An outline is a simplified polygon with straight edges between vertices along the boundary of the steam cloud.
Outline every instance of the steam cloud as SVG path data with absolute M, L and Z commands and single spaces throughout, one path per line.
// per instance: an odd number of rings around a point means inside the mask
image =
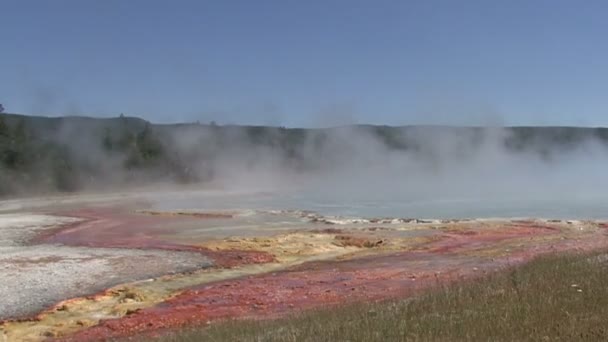
M 164 159 L 137 169 L 125 169 L 126 154 L 109 151 L 103 146 L 104 132 L 117 132 L 126 124 L 135 135 L 148 125 L 141 119 L 47 118 L 48 122 L 27 125 L 37 137 L 67 147 L 79 179 L 80 189 L 92 191 L 144 186 L 156 187 L 160 184 L 180 184 L 190 189 L 217 189 L 237 191 L 310 194 L 317 198 L 331 198 L 336 202 L 360 199 L 384 201 L 447 201 L 497 199 L 520 200 L 605 197 L 603 190 L 608 181 L 604 175 L 608 159 L 608 133 L 605 129 L 582 128 L 552 128 L 452 127 L 430 126 L 396 127 L 357 125 L 319 129 L 289 129 L 274 127 L 199 125 L 151 125 L 150 133 L 162 146 Z

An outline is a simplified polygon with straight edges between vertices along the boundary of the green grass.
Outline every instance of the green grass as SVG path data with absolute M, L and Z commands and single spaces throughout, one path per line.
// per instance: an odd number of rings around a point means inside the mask
M 416 340 L 427 341 L 460 341 L 464 340 L 493 341 L 533 340 L 538 341 L 608 340 L 608 259 L 605 254 L 545 256 L 523 266 L 484 278 L 442 287 L 416 299 L 406 301 L 350 305 L 345 307 L 307 312 L 297 316 L 277 320 L 261 321 L 232 321 L 173 333 L 162 337 L 160 341 L 390 341 Z

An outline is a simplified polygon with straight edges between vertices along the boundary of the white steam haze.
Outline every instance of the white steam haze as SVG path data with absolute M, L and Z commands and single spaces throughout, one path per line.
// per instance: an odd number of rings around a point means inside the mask
M 367 126 L 347 126 L 330 129 L 304 131 L 296 160 L 286 157 L 282 146 L 253 146 L 241 130 L 228 134 L 229 145 L 218 146 L 215 138 L 196 129 L 184 129 L 171 137 L 179 148 L 194 155 L 205 149 L 214 150 L 214 159 L 201 159 L 198 172 L 212 175 L 208 183 L 198 185 L 201 189 L 212 188 L 235 194 L 224 201 L 204 202 L 206 206 L 314 210 L 329 214 L 358 216 L 439 217 L 514 217 L 608 218 L 608 197 L 605 191 L 608 179 L 605 175 L 608 164 L 608 144 L 589 132 L 573 142 L 562 142 L 537 137 L 523 143 L 510 128 L 410 127 L 398 130 L 394 140 L 405 145 L 405 149 L 391 148 Z M 182 201 L 160 203 L 164 207 L 180 208 L 197 206 L 196 202 Z M 509 145 L 521 143 L 521 150 Z
M 608 218 L 608 196 L 605 191 L 608 179 L 605 175 L 608 164 L 608 129 L 553 127 L 484 127 L 347 125 L 330 128 L 298 129 L 277 127 L 192 124 L 149 125 L 151 134 L 162 143 L 167 160 L 140 168 L 125 168 L 130 152 L 106 150 L 102 143 L 105 132 L 116 133 L 119 139 L 125 126 L 137 135 L 148 123 L 139 119 L 127 118 L 99 119 L 69 117 L 65 118 L 36 118 L 28 127 L 31 135 L 42 141 L 55 141 L 69 150 L 79 191 L 94 192 L 144 188 L 149 189 L 173 187 L 198 192 L 194 197 L 174 201 L 165 196 L 151 199 L 163 208 L 221 208 L 314 210 L 327 214 L 358 216 L 438 217 L 521 217 Z M 225 199 L 211 201 L 205 197 L 209 191 L 227 194 Z M 39 191 L 22 192 L 30 195 L 46 191 L 45 184 L 28 183 L 29 188 L 39 186 Z M 46 173 L 54 167 L 41 162 L 35 172 Z

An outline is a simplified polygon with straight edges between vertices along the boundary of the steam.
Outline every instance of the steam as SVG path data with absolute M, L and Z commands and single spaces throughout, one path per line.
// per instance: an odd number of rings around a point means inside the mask
M 278 127 L 228 126 L 198 124 L 178 125 L 151 125 L 151 133 L 162 143 L 165 161 L 137 170 L 125 170 L 125 154 L 108 152 L 101 143 L 105 129 L 116 126 L 117 119 L 69 118 L 43 124 L 54 126 L 53 130 L 43 129 L 33 133 L 42 138 L 68 147 L 80 180 L 81 190 L 92 191 L 179 184 L 189 189 L 292 194 L 340 203 L 363 201 L 422 203 L 426 202 L 507 201 L 518 202 L 567 199 L 574 200 L 606 199 L 604 192 L 608 179 L 604 176 L 608 158 L 608 141 L 604 130 L 584 128 L 548 128 L 458 127 L 424 126 L 396 127 L 357 125 L 316 129 L 287 129 Z M 147 122 L 137 119 L 129 119 L 134 133 L 142 130 Z
M 367 196 L 444 197 L 507 196 L 533 197 L 539 195 L 599 193 L 599 186 L 607 184 L 602 172 L 608 160 L 605 142 L 590 134 L 572 142 L 557 141 L 539 138 L 524 142 L 510 129 L 492 128 L 411 127 L 391 130 L 390 143 L 377 132 L 377 127 L 347 126 L 338 128 L 303 131 L 293 155 L 285 152 L 285 146 L 279 146 L 281 130 L 272 130 L 266 133 L 269 141 L 276 141 L 274 145 L 253 145 L 250 138 L 240 130 L 233 130 L 222 139 L 198 132 L 181 132 L 172 137 L 180 149 L 188 149 L 192 154 L 205 148 L 214 152 L 212 163 L 201 157 L 200 167 L 211 168 L 212 182 L 220 187 L 280 191 L 287 189 L 313 190 L 320 192 L 341 192 L 360 197 Z

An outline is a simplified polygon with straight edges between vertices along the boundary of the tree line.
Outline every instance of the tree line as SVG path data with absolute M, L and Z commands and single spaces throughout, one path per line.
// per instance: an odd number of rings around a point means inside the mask
M 349 141 L 360 135 L 372 138 L 390 151 L 401 151 L 423 158 L 434 152 L 424 144 L 445 136 L 463 136 L 461 150 L 474 149 L 483 143 L 485 131 L 480 127 L 398 127 L 363 125 L 322 129 L 304 129 L 257 126 L 229 126 L 192 124 L 154 125 L 142 119 L 124 116 L 108 119 L 96 119 L 84 117 L 59 117 L 55 118 L 28 116 L 0 113 L 0 196 L 19 194 L 35 194 L 58 191 L 75 191 L 87 188 L 94 190 L 110 187 L 121 187 L 161 181 L 183 182 L 197 182 L 212 179 L 223 170 L 217 166 L 224 160 L 239 160 L 242 173 L 247 171 L 247 167 L 265 162 L 259 158 L 271 155 L 285 167 L 296 172 L 311 172 L 324 167 L 336 157 L 346 158 L 359 152 L 350 148 Z M 608 148 L 608 128 L 548 127 L 504 127 L 503 143 L 506 150 L 515 153 L 530 153 L 551 161 L 553 156 L 573 150 L 590 140 Z
M 121 185 L 119 183 L 132 183 L 139 178 L 151 176 L 164 177 L 173 174 L 180 174 L 181 165 L 177 165 L 175 160 L 151 125 L 147 123 L 140 130 L 134 130 L 125 119 L 119 127 L 106 127 L 101 137 L 90 137 L 97 140 L 97 147 L 89 158 L 82 158 L 75 155 L 80 146 L 76 144 L 38 135 L 23 117 L 16 120 L 8 120 L 7 114 L 0 114 L 0 196 L 22 193 L 34 193 L 60 191 L 64 192 L 77 191 L 89 184 Z M 105 165 L 108 160 L 114 160 L 117 166 L 112 168 Z M 188 178 L 181 175 L 180 181 Z

